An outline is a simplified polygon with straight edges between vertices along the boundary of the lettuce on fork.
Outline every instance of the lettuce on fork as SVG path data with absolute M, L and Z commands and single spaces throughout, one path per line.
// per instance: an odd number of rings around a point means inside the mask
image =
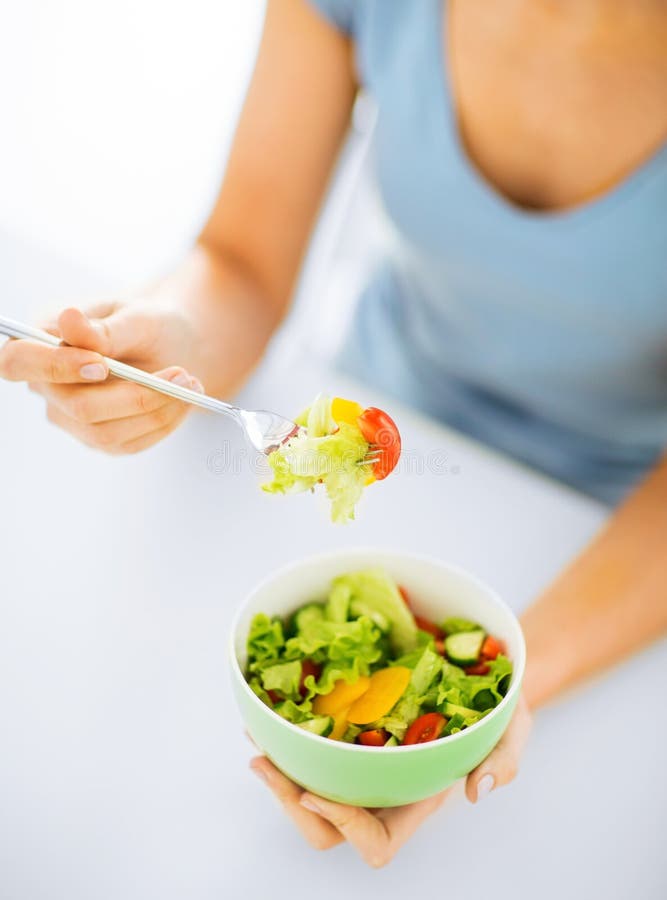
M 268 457 L 273 474 L 272 481 L 262 486 L 264 491 L 271 493 L 295 493 L 313 490 L 319 483 L 323 484 L 331 503 L 331 518 L 334 523 L 345 523 L 353 519 L 355 507 L 370 477 L 371 467 L 362 463 L 370 447 L 358 426 L 349 423 L 334 421 L 331 413 L 332 399 L 320 393 L 309 409 L 296 419 L 305 429 Z

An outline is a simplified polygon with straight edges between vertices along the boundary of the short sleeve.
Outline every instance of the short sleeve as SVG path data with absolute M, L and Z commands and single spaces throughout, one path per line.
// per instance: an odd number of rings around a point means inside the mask
M 352 34 L 354 30 L 354 8 L 355 0 L 309 0 L 310 4 L 317 10 L 338 29 L 348 35 Z

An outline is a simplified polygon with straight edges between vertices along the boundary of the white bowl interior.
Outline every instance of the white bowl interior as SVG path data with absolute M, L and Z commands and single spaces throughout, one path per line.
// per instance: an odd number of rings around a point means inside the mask
M 485 630 L 505 642 L 509 658 L 514 662 L 512 683 L 521 678 L 525 663 L 525 646 L 521 629 L 515 616 L 493 590 L 462 569 L 428 557 L 394 551 L 363 549 L 335 551 L 307 558 L 280 569 L 259 584 L 239 610 L 232 631 L 233 648 L 241 676 L 246 664 L 246 642 L 251 620 L 256 613 L 285 617 L 308 601 L 324 601 L 328 593 L 332 579 L 339 575 L 365 568 L 382 567 L 402 586 L 408 591 L 418 613 L 437 622 L 449 616 L 460 616 L 480 623 Z

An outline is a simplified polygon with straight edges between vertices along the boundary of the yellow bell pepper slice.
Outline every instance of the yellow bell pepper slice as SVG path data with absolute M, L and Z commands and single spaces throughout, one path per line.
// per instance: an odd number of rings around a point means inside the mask
M 339 423 L 343 422 L 357 426 L 357 419 L 364 411 L 363 407 L 357 402 L 337 397 L 332 400 L 331 414 L 335 422 Z M 367 486 L 371 484 L 376 480 L 373 474 L 369 473 L 364 484 Z
M 353 703 L 348 713 L 348 721 L 355 724 L 362 725 L 373 722 L 387 714 L 402 695 L 407 687 L 411 676 L 411 670 L 400 665 L 379 670 L 371 676 L 369 689 Z
M 364 411 L 363 407 L 354 401 L 337 397 L 332 400 L 331 412 L 332 418 L 338 423 L 344 422 L 351 425 L 357 425 L 357 419 Z
M 349 707 L 368 690 L 371 682 L 370 677 L 362 676 L 352 683 L 348 683 L 344 678 L 336 681 L 331 692 L 324 695 L 317 695 L 313 702 L 313 712 L 317 715 L 330 715 L 335 716 L 340 711 Z
M 346 707 L 334 713 L 334 724 L 332 730 L 328 736 L 330 739 L 337 740 L 341 740 L 348 726 L 348 715 L 350 707 Z

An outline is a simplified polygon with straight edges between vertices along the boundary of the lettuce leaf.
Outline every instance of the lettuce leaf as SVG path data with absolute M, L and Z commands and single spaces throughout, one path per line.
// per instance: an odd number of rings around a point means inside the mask
M 307 700 L 298 704 L 291 700 L 286 700 L 275 707 L 275 711 L 284 718 L 295 724 L 299 724 L 305 721 L 311 720 L 314 716 L 311 702 Z
M 336 523 L 348 522 L 354 518 L 354 509 L 368 481 L 371 467 L 359 464 L 365 457 L 369 446 L 358 427 L 347 423 L 336 423 L 331 416 L 331 399 L 321 394 L 309 409 L 298 417 L 297 423 L 305 426 L 305 431 L 300 433 L 282 447 L 270 454 L 268 461 L 273 473 L 272 481 L 262 486 L 265 491 L 271 493 L 295 493 L 314 489 L 319 483 L 323 484 L 331 502 L 331 519 Z
M 350 609 L 351 588 L 348 585 L 340 583 L 335 583 L 330 592 L 325 607 L 325 617 L 329 620 L 335 622 L 343 622 L 347 621 Z
M 426 646 L 422 653 L 421 657 L 411 673 L 410 685 L 415 692 L 420 695 L 424 695 L 441 672 L 443 664 L 443 658 L 429 646 Z
M 458 617 L 451 617 L 442 622 L 442 627 L 446 634 L 450 634 L 480 630 L 481 626 L 478 624 L 468 620 Z
M 361 608 L 379 615 L 390 624 L 390 640 L 395 653 L 404 654 L 414 649 L 418 644 L 418 630 L 413 616 L 402 598 L 394 581 L 381 569 L 368 569 L 340 576 L 334 580 L 334 586 L 345 585 L 349 588 L 351 597 L 350 608 Z
M 256 671 L 272 661 L 277 661 L 285 644 L 282 621 L 278 618 L 272 618 L 260 613 L 253 617 L 250 627 L 247 643 L 248 668 L 252 671 Z
M 273 690 L 278 691 L 287 698 L 295 699 L 299 697 L 299 687 L 301 676 L 301 660 L 296 660 L 288 662 L 281 662 L 263 668 L 260 676 L 263 688 L 267 691 Z
M 438 690 L 436 704 L 441 709 L 447 702 L 470 710 L 485 711 L 498 705 L 506 692 L 512 672 L 512 664 L 508 658 L 501 654 L 494 660 L 489 662 L 489 673 L 485 675 L 468 675 L 459 667 L 444 661 L 442 675 Z

